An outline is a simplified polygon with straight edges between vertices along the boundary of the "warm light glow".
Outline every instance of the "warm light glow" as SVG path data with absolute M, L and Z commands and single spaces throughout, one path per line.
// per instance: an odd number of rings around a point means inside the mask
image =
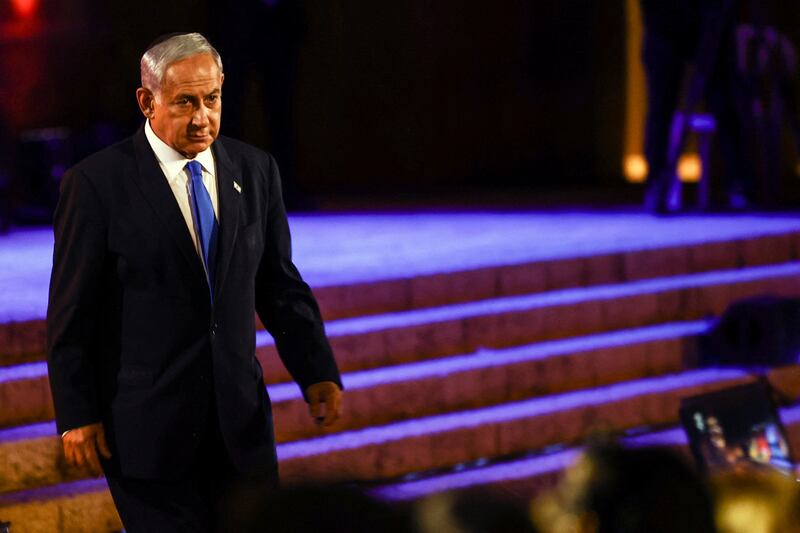
M 626 62 L 625 77 L 624 142 L 622 148 L 622 172 L 627 182 L 640 183 L 646 180 L 647 170 L 642 170 L 642 163 L 635 160 L 632 164 L 628 162 L 633 157 L 643 161 L 642 151 L 644 144 L 644 131 L 647 96 L 644 69 L 641 58 L 641 54 L 644 31 L 640 6 L 640 0 L 624 0 L 626 25 L 625 34 L 626 45 L 625 58 Z
M 702 174 L 702 163 L 700 157 L 695 153 L 689 153 L 681 156 L 678 163 L 677 173 L 681 181 L 687 183 L 698 183 Z
M 681 181 L 685 183 L 698 183 L 702 174 L 702 162 L 698 154 L 694 153 L 689 153 L 681 156 L 679 160 L 677 172 Z M 624 171 L 624 176 L 629 183 L 644 183 L 647 177 L 648 171 L 647 161 L 642 154 L 628 154 L 625 158 L 623 163 Z M 800 175 L 800 163 L 798 166 L 798 175 Z
M 33 16 L 38 6 L 38 0 L 11 0 L 11 4 L 14 12 L 18 17 L 23 18 L 28 18 Z
M 631 183 L 643 183 L 646 181 L 648 170 L 648 166 L 645 157 L 641 154 L 629 154 L 625 157 L 623 166 L 624 170 L 624 175 L 627 181 Z

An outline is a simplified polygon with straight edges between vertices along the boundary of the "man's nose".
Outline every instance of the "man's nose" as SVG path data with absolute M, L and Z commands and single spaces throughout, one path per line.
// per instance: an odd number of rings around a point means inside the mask
M 196 108 L 192 116 L 192 125 L 199 127 L 203 127 L 207 126 L 209 122 L 208 117 L 209 111 L 207 107 L 202 104 Z

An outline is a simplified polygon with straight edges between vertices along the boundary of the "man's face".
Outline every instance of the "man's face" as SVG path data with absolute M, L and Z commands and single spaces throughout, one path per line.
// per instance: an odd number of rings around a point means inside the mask
M 161 140 L 188 158 L 194 158 L 196 154 L 208 148 L 218 136 L 221 116 L 221 91 L 223 76 L 211 54 L 203 53 L 192 56 L 170 64 L 165 71 L 162 87 L 159 95 L 153 95 L 146 89 L 140 88 L 137 92 L 137 98 L 144 114 L 149 118 L 153 130 Z

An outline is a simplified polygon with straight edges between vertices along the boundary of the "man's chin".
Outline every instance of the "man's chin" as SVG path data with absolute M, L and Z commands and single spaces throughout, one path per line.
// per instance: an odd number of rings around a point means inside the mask
M 210 136 L 205 136 L 201 137 L 189 137 L 185 145 L 181 151 L 182 154 L 192 157 L 210 147 L 214 140 L 214 138 Z

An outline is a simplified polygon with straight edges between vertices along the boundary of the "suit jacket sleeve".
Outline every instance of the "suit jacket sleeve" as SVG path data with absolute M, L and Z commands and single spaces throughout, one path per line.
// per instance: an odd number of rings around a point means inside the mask
M 54 217 L 55 241 L 47 317 L 47 347 L 48 369 L 56 416 L 58 433 L 101 420 L 98 402 L 97 368 L 94 359 L 92 339 L 96 337 L 96 330 L 100 290 L 99 286 L 106 254 L 105 223 L 99 199 L 89 180 L 79 171 L 70 171 L 62 178 L 60 199 Z
M 304 281 L 292 261 L 290 232 L 282 197 L 279 172 L 274 159 L 269 155 L 268 178 L 269 187 L 268 196 L 269 200 L 265 232 L 265 245 L 256 280 L 256 307 L 261 321 L 274 338 L 280 356 L 285 366 L 304 393 L 309 385 L 323 381 L 333 381 L 342 387 L 338 369 L 325 333 L 318 305 L 309 287 Z

